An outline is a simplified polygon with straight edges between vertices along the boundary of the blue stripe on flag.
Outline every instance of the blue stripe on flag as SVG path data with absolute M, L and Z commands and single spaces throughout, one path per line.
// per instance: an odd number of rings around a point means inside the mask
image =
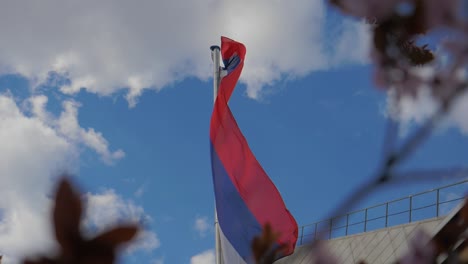
M 248 263 L 252 261 L 251 242 L 254 237 L 262 233 L 262 227 L 247 207 L 231 180 L 226 171 L 214 149 L 212 144 L 210 144 L 211 148 L 213 177 L 214 187 L 216 199 L 216 206 L 219 224 L 224 235 L 242 258 Z
M 234 54 L 228 59 L 224 59 L 223 62 L 225 66 L 224 69 L 225 70 L 229 73 L 228 74 L 232 72 L 240 63 L 241 61 L 240 57 L 236 54 Z
M 220 241 L 222 252 L 223 263 L 228 264 L 247 264 L 247 263 L 239 254 L 233 247 L 224 235 L 222 231 L 223 230 L 219 228 Z M 254 261 L 249 262 L 250 263 Z

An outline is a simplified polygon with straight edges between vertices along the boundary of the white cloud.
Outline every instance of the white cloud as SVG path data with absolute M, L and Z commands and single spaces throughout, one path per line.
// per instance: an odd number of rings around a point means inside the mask
M 402 123 L 402 131 L 404 134 L 411 124 L 421 124 L 425 122 L 439 110 L 441 106 L 440 101 L 434 97 L 429 87 L 425 84 L 420 84 L 415 95 L 416 96 L 405 95 L 398 99 L 393 88 L 388 92 L 387 103 L 387 113 L 389 116 Z M 466 114 L 468 111 L 468 93 L 466 93 L 460 95 L 454 102 L 448 114 L 447 114 L 440 127 L 444 128 L 453 127 L 459 128 L 463 134 L 468 135 L 468 118 Z M 426 81 L 433 77 L 436 72 L 435 68 L 431 66 L 424 67 L 413 69 L 413 73 L 414 73 L 422 78 L 422 80 Z M 448 81 L 449 85 L 455 86 L 457 82 L 466 80 L 466 71 L 459 71 L 453 81 Z M 441 88 L 444 89 L 448 89 L 453 87 Z
M 79 142 L 85 145 L 89 148 L 94 150 L 100 155 L 102 160 L 106 163 L 110 164 L 119 159 L 123 158 L 126 154 L 120 149 L 114 152 L 110 152 L 108 148 L 108 141 L 104 138 L 100 132 L 96 132 L 93 128 L 85 129 L 80 127 L 78 123 L 78 110 L 79 104 L 73 101 L 64 101 L 63 104 L 64 109 L 56 123 L 56 125 L 61 133 L 72 140 Z
M 86 207 L 85 220 L 83 224 L 86 227 L 100 231 L 105 230 L 119 223 L 146 223 L 151 221 L 151 217 L 147 215 L 142 207 L 135 205 L 132 201 L 123 199 L 123 198 L 116 194 L 114 190 L 107 190 L 102 193 L 96 194 L 86 193 Z M 152 250 L 160 246 L 160 242 L 155 233 L 151 231 L 145 230 L 140 232 L 134 242 L 129 246 L 129 251 L 142 250 Z
M 75 168 L 73 163 L 77 154 L 75 146 L 65 138 L 61 137 L 55 130 L 44 123 L 37 116 L 29 117 L 22 112 L 12 98 L 4 95 L 0 95 L 0 152 L 0 207 L 2 214 L 0 225 L 0 249 L 13 255 L 21 255 L 30 249 L 43 248 L 50 245 L 47 241 L 49 231 L 47 214 L 49 202 L 45 195 L 51 185 L 51 176 L 65 170 Z M 28 241 L 35 241 L 34 244 Z
M 190 261 L 190 264 L 214 264 L 215 262 L 215 254 L 214 250 L 208 250 L 192 257 Z
M 335 41 L 325 44 L 330 27 L 325 25 L 326 15 L 324 0 L 299 0 L 292 3 L 282 0 L 232 1 L 196 0 L 140 0 L 136 1 L 110 0 L 97 1 L 87 0 L 72 3 L 60 0 L 26 1 L 5 0 L 0 3 L 0 34 L 6 39 L 0 43 L 0 74 L 13 72 L 22 74 L 38 84 L 45 80 L 49 71 L 55 71 L 69 77 L 71 82 L 60 89 L 66 93 L 76 93 L 82 88 L 105 96 L 121 89 L 129 89 L 126 96 L 131 106 L 136 103 L 143 90 L 149 88 L 157 90 L 184 78 L 193 76 L 205 80 L 211 76 L 209 46 L 218 43 L 222 34 L 245 43 L 247 47 L 247 59 L 241 80 L 248 85 L 247 94 L 253 98 L 261 96 L 263 86 L 271 84 L 285 76 L 292 77 L 303 76 L 315 70 L 321 70 L 343 62 L 362 62 L 362 56 L 366 56 L 367 38 L 362 26 L 348 20 L 337 24 L 339 34 Z M 362 47 L 359 52 L 347 52 L 347 45 Z
M 343 20 L 338 28 L 337 36 L 331 41 L 335 43 L 332 47 L 333 50 L 331 55 L 332 65 L 338 66 L 344 63 L 359 63 L 364 64 L 369 62 L 369 52 L 371 44 L 371 36 L 369 33 L 372 27 L 363 21 L 356 21 L 348 18 Z
M 134 193 L 134 196 L 138 198 L 142 197 L 145 192 L 145 185 L 140 186 Z
M 57 130 L 66 139 L 79 144 L 82 144 L 96 152 L 106 164 L 110 164 L 124 157 L 125 153 L 120 149 L 114 152 L 110 151 L 107 141 L 100 132 L 97 132 L 92 128 L 85 129 L 80 126 L 78 120 L 78 109 L 80 105 L 76 102 L 68 100 L 62 103 L 64 109 L 58 118 L 54 118 L 45 108 L 48 100 L 47 96 L 42 95 L 31 97 L 28 101 L 30 102 L 32 114 L 42 122 Z
M 164 258 L 160 257 L 162 258 L 157 258 L 152 260 L 151 263 L 152 264 L 164 264 Z
M 461 95 L 457 100 L 453 106 L 450 116 L 451 121 L 458 126 L 465 135 L 468 135 L 468 117 L 466 113 L 468 113 L 468 93 L 465 92 L 465 94 Z
M 390 90 L 387 99 L 388 110 L 388 114 L 393 118 L 403 123 L 403 125 L 408 125 L 414 122 L 419 124 L 426 120 L 436 112 L 438 107 L 438 103 L 434 99 L 428 89 L 421 87 L 415 97 L 409 96 L 404 96 L 398 99 L 396 95 L 394 90 Z
M 51 192 L 55 177 L 64 172 L 77 172 L 81 141 L 79 136 L 75 138 L 68 134 L 62 132 L 68 129 L 72 130 L 85 131 L 79 133 L 88 133 L 75 122 L 70 122 L 68 128 L 63 124 L 59 125 L 58 119 L 46 110 L 47 97 L 43 96 L 33 97 L 22 102 L 16 102 L 11 95 L 2 94 L 0 98 L 0 216 L 0 249 L 9 263 L 15 263 L 22 256 L 45 252 L 56 247 L 52 239 L 52 230 L 50 224 L 50 210 L 51 202 L 48 196 Z M 22 109 L 18 105 L 30 105 Z M 63 115 L 70 110 L 65 109 L 62 113 Z
M 205 237 L 211 226 L 209 222 L 207 217 L 197 217 L 195 220 L 194 227 L 200 236 L 201 237 Z
M 55 130 L 44 123 L 37 117 L 28 117 L 19 108 L 14 100 L 10 96 L 0 95 L 0 154 L 0 208 L 2 215 L 0 222 L 0 247 L 3 253 L 10 259 L 52 248 L 54 245 L 50 242 L 51 230 L 49 223 L 49 208 L 50 202 L 45 194 L 50 191 L 52 176 L 66 170 L 72 170 L 77 164 L 73 164 L 77 154 L 75 146 L 66 139 L 60 136 Z

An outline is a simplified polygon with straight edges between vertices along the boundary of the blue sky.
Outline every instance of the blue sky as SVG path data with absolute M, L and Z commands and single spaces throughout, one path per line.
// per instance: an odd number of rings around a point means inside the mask
M 69 17 L 58 14 L 70 27 L 58 25 L 49 32 L 47 19 L 40 19 L 37 33 L 31 33 L 29 43 L 23 43 L 28 21 L 17 21 L 11 15 L 0 19 L 18 27 L 16 31 L 0 26 L 0 32 L 11 33 L 11 44 L 0 44 L 0 117 L 13 125 L 0 128 L 0 142 L 7 147 L 0 154 L 6 162 L 1 163 L 3 199 L 0 238 L 0 251 L 13 259 L 29 251 L 40 252 L 51 244 L 39 247 L 23 242 L 29 224 L 33 223 L 31 240 L 48 241 L 47 217 L 48 197 L 52 190 L 54 177 L 63 170 L 73 173 L 91 208 L 83 225 L 101 228 L 117 220 L 130 219 L 141 221 L 148 229 L 136 247 L 123 257 L 126 263 L 202 263 L 210 260 L 214 246 L 213 217 L 214 202 L 209 154 L 209 123 L 212 107 L 212 85 L 209 73 L 211 65 L 209 46 L 218 43 L 221 33 L 247 44 L 247 56 L 243 76 L 230 102 L 231 108 L 254 153 L 279 190 L 299 225 L 321 220 L 348 194 L 371 176 L 381 162 L 383 138 L 388 118 L 387 93 L 374 87 L 372 80 L 373 69 L 366 58 L 368 47 L 365 28 L 359 21 L 344 20 L 319 2 L 300 1 L 297 7 L 285 11 L 280 2 L 271 7 L 260 1 L 247 7 L 224 3 L 225 8 L 238 8 L 241 20 L 227 12 L 226 22 L 190 43 L 173 32 L 167 32 L 156 26 L 153 33 L 160 38 L 148 36 L 147 22 L 156 23 L 152 18 L 136 22 L 120 13 L 125 4 L 121 3 L 110 11 L 103 11 L 105 6 L 82 7 L 76 14 Z M 457 112 L 464 103 L 404 165 L 404 169 L 439 168 L 463 166 L 468 155 L 465 120 Z M 440 180 L 392 186 L 369 195 L 357 208 L 397 198 L 452 182 L 448 177 Z M 419 96 L 404 113 L 400 138 L 419 125 L 435 107 Z M 80 31 L 86 14 L 104 28 Z M 173 29 L 190 34 L 191 26 L 185 23 L 186 16 Z M 144 2 L 131 7 L 128 15 L 146 12 Z M 286 23 L 277 34 L 267 34 L 271 23 Z M 117 26 L 128 25 L 131 41 L 123 38 Z M 186 10 L 161 0 L 162 10 Z M 55 1 L 47 1 L 41 12 L 45 14 L 54 10 Z M 206 11 L 197 10 L 192 18 L 199 24 Z M 251 8 L 266 8 L 257 16 L 249 16 Z M 12 11 L 22 5 L 13 1 L 6 1 Z M 39 11 L 27 10 L 32 22 Z M 82 38 L 89 38 L 83 46 L 77 45 Z M 242 23 L 255 23 L 250 29 Z M 146 43 L 157 43 L 153 50 Z M 105 34 L 93 39 L 95 32 Z M 52 70 L 56 78 L 47 78 Z M 299 25 L 298 32 L 289 30 Z M 301 4 L 310 14 L 300 10 Z M 11 218 L 16 213 L 21 219 Z

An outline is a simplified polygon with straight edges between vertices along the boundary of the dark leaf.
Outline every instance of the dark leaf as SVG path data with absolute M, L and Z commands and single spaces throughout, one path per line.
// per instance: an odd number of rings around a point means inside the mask
M 134 238 L 138 231 L 138 227 L 136 226 L 131 225 L 127 226 L 120 226 L 106 232 L 96 237 L 89 242 L 92 243 L 96 243 L 96 244 L 109 246 L 113 248 L 119 245 L 120 244 L 125 243 L 130 241 Z
M 79 195 L 75 192 L 67 179 L 63 178 L 60 182 L 56 195 L 55 202 L 55 207 L 53 213 L 53 218 L 55 229 L 55 234 L 57 239 L 63 250 L 67 251 L 71 249 L 74 243 L 81 238 L 79 227 L 82 213 L 82 207 Z
M 401 51 L 402 55 L 403 55 L 409 60 L 412 65 L 423 65 L 432 62 L 435 58 L 434 54 L 429 50 L 427 48 L 427 44 L 424 45 L 420 47 L 413 44 L 413 41 L 404 41 L 401 43 L 399 43 L 399 47 Z
M 47 258 L 41 258 L 37 260 L 25 260 L 24 259 L 23 264 L 57 264 L 57 262 L 51 259 Z
M 255 260 L 257 264 L 269 264 L 274 262 L 281 254 L 287 247 L 284 245 L 280 245 L 278 246 L 276 241 L 280 235 L 278 233 L 274 233 L 269 223 L 267 223 L 264 227 L 261 235 L 254 238 L 251 245 Z

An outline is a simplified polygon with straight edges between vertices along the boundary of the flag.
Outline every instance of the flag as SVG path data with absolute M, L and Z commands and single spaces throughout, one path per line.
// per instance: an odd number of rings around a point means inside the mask
M 292 254 L 294 250 L 298 235 L 298 229 L 296 221 L 287 209 L 280 194 L 251 151 L 233 116 L 229 107 L 228 102 L 239 78 L 243 67 L 246 50 L 243 44 L 222 36 L 221 41 L 221 55 L 225 66 L 222 71 L 219 91 L 215 103 L 211 119 L 210 128 L 211 158 L 213 178 L 222 255 L 225 264 L 238 263 L 252 263 L 251 243 L 254 237 L 260 235 L 264 226 L 269 223 L 273 230 L 280 234 L 276 244 L 285 246 L 284 256 Z

